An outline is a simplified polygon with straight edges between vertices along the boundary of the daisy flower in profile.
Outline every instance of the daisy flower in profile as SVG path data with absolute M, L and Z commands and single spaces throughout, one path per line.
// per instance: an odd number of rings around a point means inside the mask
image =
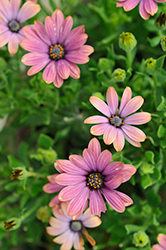
M 166 235 L 164 234 L 159 234 L 157 237 L 157 239 L 159 243 L 160 244 L 156 244 L 152 246 L 152 250 L 166 250 Z
M 125 206 L 130 206 L 133 202 L 131 198 L 125 194 L 116 190 L 115 189 L 121 185 L 121 183 L 125 182 L 130 179 L 132 175 L 136 172 L 136 168 L 132 165 L 121 162 L 114 162 L 110 163 L 112 158 L 112 154 L 107 150 L 101 151 L 100 143 L 95 137 L 88 143 L 88 148 L 83 150 L 83 157 L 79 155 L 70 155 L 68 160 L 59 160 L 55 161 L 55 168 L 59 171 L 61 168 L 61 173 L 54 180 L 60 185 L 66 186 L 60 191 L 59 196 L 59 200 L 62 202 L 69 201 L 69 204 L 67 208 L 67 214 L 75 219 L 79 216 L 77 215 L 81 213 L 88 207 L 88 199 L 91 214 L 98 215 L 100 216 L 101 212 L 105 212 L 107 208 L 105 204 L 104 198 L 112 208 L 116 211 L 121 213 L 125 211 Z
M 125 11 L 129 11 L 133 9 L 139 4 L 139 12 L 142 18 L 146 20 L 152 15 L 152 16 L 157 12 L 158 8 L 157 2 L 162 3 L 166 2 L 166 0 L 117 0 L 117 7 L 123 7 Z
M 56 87 L 60 88 L 63 84 L 63 80 L 68 78 L 70 76 L 73 78 L 78 79 L 80 76 L 80 68 L 75 64 L 83 64 L 89 61 L 89 56 L 94 50 L 90 45 L 84 45 L 87 40 L 88 36 L 85 32 L 84 25 L 79 26 L 71 30 L 73 24 L 73 20 L 71 16 L 68 16 L 65 20 L 63 14 L 60 10 L 56 9 L 51 17 L 47 16 L 45 20 L 45 26 L 41 23 L 39 21 L 35 21 L 34 27 L 24 27 L 24 33 L 28 39 L 23 41 L 21 45 L 26 50 L 32 52 L 27 54 L 22 57 L 22 62 L 26 65 L 32 66 L 27 73 L 30 76 L 35 74 L 40 71 L 45 67 L 43 73 L 43 77 L 44 81 L 48 84 L 53 83 Z
M 49 222 L 51 226 L 47 227 L 46 230 L 49 235 L 56 236 L 58 236 L 52 240 L 56 243 L 61 244 L 62 244 L 60 250 L 69 250 L 73 247 L 77 250 L 85 250 L 84 246 L 83 248 L 84 242 L 82 235 L 82 233 L 93 247 L 96 243 L 95 240 L 91 237 L 85 228 L 91 228 L 99 226 L 101 223 L 101 221 L 99 217 L 95 216 L 90 213 L 90 209 L 87 209 L 77 220 L 73 220 L 73 218 L 72 217 L 67 215 L 67 208 L 68 204 L 69 203 L 65 202 L 61 204 L 61 209 L 60 209 L 56 206 L 52 209 L 53 215 L 56 217 L 50 217 L 50 218 Z
M 141 96 L 137 96 L 132 99 L 132 92 L 130 87 L 126 87 L 123 93 L 119 110 L 118 107 L 118 96 L 114 88 L 112 86 L 108 88 L 106 96 L 108 105 L 100 99 L 94 96 L 90 97 L 90 101 L 93 106 L 107 117 L 96 115 L 92 116 L 86 119 L 85 119 L 84 123 L 93 124 L 97 123 L 97 125 L 92 126 L 90 132 L 94 135 L 98 136 L 103 135 L 103 139 L 105 144 L 110 145 L 112 142 L 116 151 L 121 151 L 124 146 L 124 138 L 135 147 L 141 147 L 140 141 L 141 143 L 147 138 L 143 131 L 131 125 L 138 125 L 146 123 L 150 121 L 151 117 L 150 113 L 145 112 L 141 112 L 134 114 L 132 114 L 142 106 L 144 100 Z
M 10 54 L 16 54 L 18 49 L 18 45 L 25 39 L 25 37 L 22 30 L 22 23 L 26 21 L 35 15 L 40 11 L 40 6 L 30 1 L 29 1 L 24 4 L 23 5 L 19 11 L 19 9 L 21 0 L 13 0 L 7 1 L 9 0 L 0 0 L 0 47 L 2 47 L 8 43 L 8 49 Z

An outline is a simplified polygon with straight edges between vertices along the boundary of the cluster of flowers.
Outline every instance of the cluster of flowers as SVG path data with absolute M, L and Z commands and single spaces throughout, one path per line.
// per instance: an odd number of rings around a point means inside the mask
M 125 194 L 116 190 L 121 184 L 129 180 L 136 171 L 136 168 L 132 165 L 121 162 L 111 162 L 112 154 L 107 150 L 101 151 L 101 147 L 99 141 L 94 137 L 89 143 L 87 148 L 83 150 L 83 155 L 70 155 L 68 160 L 57 160 L 54 166 L 59 173 L 47 177 L 50 183 L 44 185 L 43 190 L 47 193 L 59 193 L 51 200 L 49 204 L 55 217 L 50 218 L 50 227 L 47 227 L 47 233 L 56 237 L 53 241 L 61 245 L 61 250 L 71 249 L 73 245 L 75 249 L 83 249 L 84 242 L 81 233 L 85 236 L 90 243 L 94 246 L 95 242 L 84 227 L 95 227 L 101 225 L 100 215 L 107 210 L 105 201 L 116 211 L 120 213 L 124 212 L 126 207 L 133 203 L 132 199 Z M 25 65 L 32 66 L 28 71 L 29 76 L 33 75 L 45 68 L 43 72 L 43 78 L 47 84 L 53 83 L 58 88 L 62 86 L 64 80 L 70 76 L 76 79 L 80 78 L 80 72 L 79 67 L 75 64 L 83 64 L 89 62 L 89 55 L 95 50 L 90 46 L 85 44 L 88 36 L 85 32 L 84 25 L 77 27 L 72 30 L 73 20 L 69 15 L 65 20 L 63 14 L 59 9 L 54 11 L 52 17 L 48 16 L 45 20 L 45 25 L 38 21 L 31 25 L 22 26 L 22 23 L 29 19 L 40 11 L 40 6 L 34 1 L 28 1 L 19 9 L 21 0 L 0 0 L 0 48 L 8 43 L 8 47 L 9 53 L 14 55 L 17 52 L 19 43 L 22 48 L 30 52 L 22 57 L 22 61 Z M 130 87 L 126 87 L 123 93 L 120 105 L 118 110 L 118 96 L 113 86 L 108 88 L 106 96 L 107 104 L 99 98 L 92 96 L 89 100 L 95 108 L 101 112 L 104 116 L 95 115 L 86 119 L 83 123 L 98 124 L 93 126 L 90 131 L 92 134 L 98 136 L 103 135 L 104 143 L 108 145 L 112 143 L 116 151 L 122 151 L 125 142 L 124 137 L 131 144 L 136 147 L 141 147 L 140 142 L 144 141 L 146 136 L 141 130 L 131 125 L 138 125 L 146 123 L 150 121 L 151 115 L 146 112 L 133 113 L 141 107 L 144 101 L 141 96 L 132 97 L 132 92 Z M 143 18 L 146 19 L 157 11 L 157 6 L 156 2 L 165 2 L 165 0 L 119 0 L 117 6 L 123 6 L 126 11 L 131 10 L 140 2 L 140 13 Z M 156 245 L 152 249 L 165 249 L 163 246 L 165 239 L 162 235 L 159 240 L 162 246 Z

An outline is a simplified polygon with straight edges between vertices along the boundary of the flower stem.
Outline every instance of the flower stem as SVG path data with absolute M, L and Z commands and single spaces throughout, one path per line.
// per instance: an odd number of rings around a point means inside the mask
M 132 56 L 131 51 L 127 51 L 126 53 L 127 57 L 126 64 L 126 70 L 129 70 L 131 68 L 132 64 Z
M 44 174 L 40 174 L 35 172 L 28 172 L 28 177 L 35 177 L 44 179 L 45 177 L 45 175 Z

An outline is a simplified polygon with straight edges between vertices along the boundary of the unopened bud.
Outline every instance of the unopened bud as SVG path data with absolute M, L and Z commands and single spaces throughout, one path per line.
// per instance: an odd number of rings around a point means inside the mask
M 124 32 L 120 35 L 119 42 L 119 47 L 127 52 L 128 51 L 134 50 L 132 49 L 136 46 L 137 42 L 133 34 L 129 32 Z
M 150 58 L 146 60 L 145 63 L 145 69 L 148 74 L 153 75 L 156 70 L 156 59 Z
M 166 36 L 164 36 L 161 41 L 161 46 L 164 52 L 165 50 L 166 52 Z
M 143 247 L 149 242 L 149 238 L 147 234 L 143 231 L 140 231 L 136 232 L 133 236 L 133 243 L 134 243 L 136 247 Z
M 4 229 L 6 230 L 10 230 L 11 231 L 16 229 L 20 227 L 21 223 L 21 220 L 17 218 L 16 219 L 15 217 L 10 219 L 6 222 L 4 222 Z
M 161 12 L 160 13 L 155 22 L 157 28 L 163 30 L 165 30 L 166 28 L 166 14 Z
M 48 222 L 51 215 L 51 214 L 50 210 L 48 206 L 43 206 L 41 207 L 37 210 L 36 217 L 44 223 Z
M 17 179 L 21 180 L 25 179 L 28 175 L 28 173 L 26 169 L 24 168 L 26 167 L 18 167 L 14 169 L 10 177 L 12 181 L 13 180 L 17 180 Z
M 123 82 L 125 80 L 126 74 L 125 70 L 118 68 L 114 70 L 112 74 L 113 79 L 117 82 Z

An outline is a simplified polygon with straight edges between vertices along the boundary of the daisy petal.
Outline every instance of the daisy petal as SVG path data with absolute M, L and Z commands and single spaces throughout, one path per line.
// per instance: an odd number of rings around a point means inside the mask
M 105 151 L 102 151 L 97 160 L 97 170 L 100 172 L 102 172 L 106 166 L 110 163 L 112 158 L 112 154 L 107 150 L 103 150 Z
M 106 145 L 110 145 L 116 138 L 117 134 L 117 128 L 113 127 L 115 126 L 109 125 L 105 131 L 104 134 L 103 138 L 104 142 Z
M 122 151 L 122 150 L 124 146 L 124 144 L 125 142 L 123 133 L 120 128 L 116 128 L 116 137 L 114 141 L 113 140 L 113 145 L 116 151 L 118 152 Z
M 120 115 L 121 117 L 125 117 L 129 115 L 139 109 L 142 105 L 144 101 L 144 100 L 141 96 L 137 96 L 133 98 L 125 105 L 125 106 Z
M 60 191 L 59 196 L 59 200 L 62 201 L 68 201 L 72 199 L 76 196 L 79 195 L 82 191 L 86 184 L 84 182 L 82 183 L 77 184 L 77 186 L 70 186 L 65 187 Z M 74 183 L 72 184 L 74 185 Z
M 19 42 L 18 35 L 14 33 L 12 33 L 9 41 L 8 46 L 9 53 L 13 55 L 17 53 Z
M 150 121 L 151 119 L 151 114 L 147 112 L 141 112 L 131 115 L 123 120 L 124 123 L 126 124 L 137 125 L 144 124 Z
M 57 73 L 56 66 L 56 65 L 54 61 L 50 62 L 44 70 L 43 73 L 43 78 L 46 83 L 49 84 L 53 82 L 56 76 L 56 71 Z
M 101 152 L 101 147 L 99 142 L 96 138 L 92 138 L 94 139 L 91 139 L 88 145 L 88 149 L 92 150 L 94 153 L 97 158 L 100 154 Z
M 67 79 L 68 78 L 70 73 L 68 65 L 66 62 L 66 60 L 60 59 L 62 60 L 58 60 L 57 65 L 57 69 L 59 76 L 63 79 Z
M 133 126 L 128 125 L 125 125 L 121 126 L 121 128 L 126 135 L 134 141 L 141 142 L 145 141 L 146 137 L 146 136 L 143 131 Z
M 59 43 L 62 44 L 63 44 L 67 36 L 68 36 L 73 25 L 73 18 L 70 16 L 68 16 L 64 21 L 60 30 L 59 37 Z
M 33 66 L 28 70 L 27 75 L 29 75 L 30 76 L 35 74 L 42 70 L 50 61 L 50 59 L 46 59 L 46 60 L 38 64 Z
M 57 74 L 53 83 L 55 87 L 60 88 L 61 87 L 63 83 L 63 79 L 60 77 L 58 73 Z
M 21 8 L 18 14 L 17 18 L 20 23 L 22 23 L 29 19 L 35 15 L 39 12 L 41 8 L 40 5 L 36 4 L 32 3 L 34 2 L 29 1 L 25 3 Z
M 3 33 L 0 35 L 1 36 L 0 43 L 0 47 L 2 47 L 6 44 L 7 44 L 10 39 L 11 35 L 11 32 L 9 31 L 7 31 Z
M 32 53 L 28 53 L 24 55 L 21 60 L 24 64 L 28 66 L 33 65 L 39 64 L 40 62 L 44 60 L 48 60 L 49 59 L 47 54 Z
M 105 115 L 110 118 L 111 116 L 111 114 L 107 104 L 99 98 L 94 96 L 91 96 L 89 100 L 90 100 L 91 104 L 98 110 Z
M 86 179 L 86 177 L 85 176 L 73 175 L 68 174 L 64 173 L 60 174 L 55 178 L 55 180 L 59 185 L 76 185 L 80 183 L 85 181 Z M 60 195 L 59 198 L 60 200 Z
M 98 136 L 103 135 L 106 130 L 110 125 L 108 124 L 97 124 L 99 125 L 95 125 L 91 127 L 90 132 L 93 136 L 94 135 Z
M 90 124 L 97 123 L 108 123 L 108 118 L 102 116 L 96 115 L 92 116 L 91 116 L 85 119 L 84 121 L 85 125 L 86 123 Z
M 90 194 L 90 203 L 89 205 L 91 214 L 95 214 L 96 215 L 101 216 L 101 212 L 105 212 L 106 210 L 106 206 L 102 196 L 99 190 L 92 190 Z
M 118 107 L 118 97 L 117 93 L 113 87 L 112 86 L 108 88 L 106 96 L 107 100 L 107 102 L 109 106 L 111 113 L 111 115 L 116 115 Z
M 131 100 L 132 94 L 131 88 L 130 87 L 126 87 L 123 93 L 120 105 L 118 114 L 121 115 L 121 113 L 127 103 Z

